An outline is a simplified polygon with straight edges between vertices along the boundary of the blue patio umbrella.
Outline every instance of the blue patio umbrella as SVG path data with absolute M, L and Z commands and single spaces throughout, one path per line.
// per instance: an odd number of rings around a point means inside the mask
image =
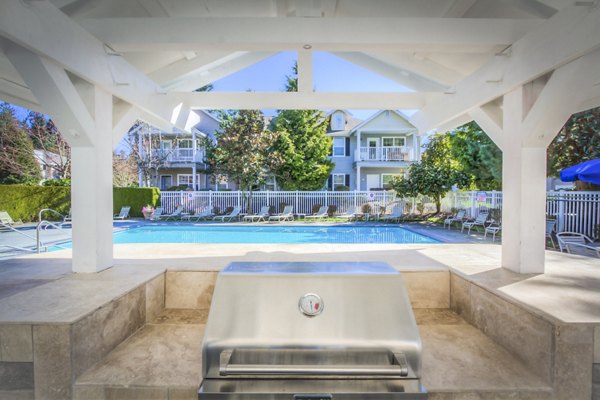
M 561 180 L 566 182 L 570 182 L 578 180 L 600 185 L 600 159 L 589 160 L 565 169 L 560 172 L 560 176 Z

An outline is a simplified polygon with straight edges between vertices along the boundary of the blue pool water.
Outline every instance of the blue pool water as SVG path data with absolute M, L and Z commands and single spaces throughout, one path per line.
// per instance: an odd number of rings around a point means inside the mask
M 169 226 L 153 225 L 129 229 L 115 234 L 113 242 L 117 244 L 134 243 L 251 243 L 294 244 L 327 243 L 415 243 L 419 244 L 440 242 L 426 236 L 399 227 L 363 226 L 243 226 L 236 225 L 220 226 L 195 226 L 183 225 Z

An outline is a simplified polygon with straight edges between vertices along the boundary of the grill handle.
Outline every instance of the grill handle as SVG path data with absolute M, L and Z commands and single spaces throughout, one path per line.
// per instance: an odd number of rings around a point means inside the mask
M 395 376 L 404 377 L 408 376 L 409 369 L 405 356 L 401 353 L 394 353 L 394 363 L 386 366 L 378 365 L 334 366 L 335 365 L 297 365 L 231 364 L 230 361 L 234 350 L 223 350 L 220 356 L 220 365 L 219 372 L 221 376 L 250 375 L 312 375 L 331 376 L 335 375 L 356 376 Z

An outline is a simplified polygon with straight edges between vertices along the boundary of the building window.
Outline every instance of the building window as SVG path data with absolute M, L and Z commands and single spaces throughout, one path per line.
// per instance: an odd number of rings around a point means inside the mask
M 346 141 L 344 137 L 335 137 L 337 138 L 333 138 L 333 151 L 332 153 L 334 157 L 341 157 L 345 156 L 346 152 L 345 145 L 346 145 Z
M 382 139 L 382 143 L 383 147 L 404 147 L 405 145 L 405 138 L 403 137 L 387 137 Z
M 275 191 L 277 187 L 276 182 L 275 176 L 270 176 L 268 177 L 267 177 L 263 186 L 263 190 L 268 191 Z
M 345 186 L 345 174 L 332 174 L 332 180 L 333 190 L 339 190 L 341 187 Z
M 178 174 L 177 177 L 177 182 L 178 186 L 185 185 L 191 187 L 193 186 L 193 175 L 191 174 Z M 198 173 L 196 176 L 196 183 L 198 187 L 200 183 L 200 176 Z
M 339 111 L 337 111 L 332 115 L 331 120 L 331 130 L 334 131 L 339 131 L 344 130 L 345 122 L 345 118 L 343 112 Z
M 382 174 L 382 187 L 385 189 L 391 189 L 391 182 L 393 178 L 400 178 L 405 176 L 405 173 L 403 169 L 401 174 Z
M 216 176 L 215 184 L 215 188 L 217 191 L 222 190 L 227 190 L 228 188 L 228 177 L 225 175 L 221 175 L 217 177 Z
M 178 148 L 183 149 L 190 149 L 193 147 L 192 144 L 192 139 L 179 139 L 178 142 Z

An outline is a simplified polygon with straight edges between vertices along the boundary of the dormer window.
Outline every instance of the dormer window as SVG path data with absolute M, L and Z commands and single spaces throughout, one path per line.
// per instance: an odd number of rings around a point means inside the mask
M 341 111 L 337 111 L 332 114 L 331 119 L 331 130 L 334 131 L 340 131 L 344 130 L 345 126 L 345 120 L 344 113 Z

